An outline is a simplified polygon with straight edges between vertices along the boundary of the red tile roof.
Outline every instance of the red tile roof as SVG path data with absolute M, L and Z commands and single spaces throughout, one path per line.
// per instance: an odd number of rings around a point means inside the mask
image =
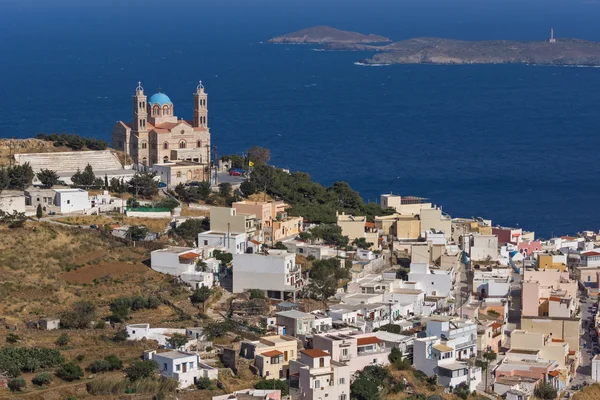
M 262 353 L 263 356 L 272 357 L 277 357 L 283 354 L 281 351 L 275 350 L 271 350 L 273 351 L 269 351 Z
M 316 358 L 329 356 L 329 353 L 319 349 L 304 349 L 306 350 L 301 350 L 301 353 L 303 353 L 307 355 L 312 358 Z
M 373 344 L 382 343 L 383 341 L 378 338 L 374 336 L 370 336 L 372 337 L 368 337 L 358 338 L 357 341 L 357 345 L 360 346 L 368 345 Z
M 570 355 L 575 355 L 576 353 L 576 351 L 575 350 L 571 350 L 567 353 Z
M 502 324 L 497 322 L 493 322 L 495 323 L 492 323 L 491 327 L 493 328 L 491 329 L 497 329 L 502 327 Z
M 552 296 L 548 299 L 551 301 L 555 301 L 560 302 L 561 300 L 561 298 Z
M 552 342 L 559 343 L 564 342 L 564 340 L 560 339 L 556 339 L 552 338 Z
M 260 245 L 261 243 L 253 239 L 251 239 L 250 242 L 256 245 Z
M 375 224 L 372 222 L 365 222 L 365 227 L 370 228 L 375 228 Z
M 190 252 L 183 254 L 178 257 L 182 259 L 189 260 L 194 259 L 200 256 L 200 254 L 193 252 Z
M 559 375 L 559 371 L 558 370 L 554 370 L 550 372 L 549 373 L 550 376 L 555 377 Z
M 583 253 L 586 257 L 589 256 L 600 256 L 600 252 L 592 251 Z

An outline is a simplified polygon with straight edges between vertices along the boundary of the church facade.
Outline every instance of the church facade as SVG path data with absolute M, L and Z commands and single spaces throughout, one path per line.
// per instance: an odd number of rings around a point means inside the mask
M 160 92 L 153 94 L 148 100 L 140 81 L 133 97 L 133 122 L 118 121 L 113 129 L 112 136 L 112 147 L 124 152 L 128 160 L 133 159 L 133 163 L 142 169 L 158 164 L 182 161 L 192 162 L 204 165 L 203 169 L 207 172 L 210 161 L 210 132 L 208 126 L 207 94 L 201 82 L 197 87 L 194 96 L 193 120 L 187 120 L 179 119 L 174 113 L 174 105 L 171 100 L 166 94 Z

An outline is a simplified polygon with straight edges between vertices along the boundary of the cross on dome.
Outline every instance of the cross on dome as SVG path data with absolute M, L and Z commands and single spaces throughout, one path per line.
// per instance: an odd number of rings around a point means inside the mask
M 141 81 L 138 81 L 138 85 L 136 89 L 138 91 L 143 91 L 143 87 L 141 85 Z
M 204 89 L 204 87 L 201 80 L 199 82 L 199 86 L 198 84 L 197 89 Z

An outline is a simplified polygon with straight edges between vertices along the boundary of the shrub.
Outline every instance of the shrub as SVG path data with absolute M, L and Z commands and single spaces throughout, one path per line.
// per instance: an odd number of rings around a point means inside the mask
M 196 383 L 196 387 L 200 390 L 212 390 L 212 382 L 209 378 L 205 377 L 202 377 L 198 379 Z
M 123 368 L 123 364 L 122 360 L 117 357 L 116 355 L 112 354 L 107 356 L 103 359 L 106 361 L 110 364 L 110 370 L 119 370 Z
M 103 320 L 98 320 L 94 326 L 95 329 L 104 330 L 106 326 L 106 322 Z
M 97 396 L 103 396 L 116 395 L 124 393 L 127 386 L 127 381 L 123 379 L 116 380 L 114 377 L 110 377 L 106 376 L 89 382 L 85 385 L 88 392 L 92 395 Z
M 110 371 L 111 366 L 109 362 L 105 360 L 97 360 L 93 362 L 86 368 L 91 372 L 96 373 Z
M 264 389 L 281 390 L 282 397 L 289 395 L 289 389 L 288 382 L 284 380 L 274 379 L 263 379 L 255 384 L 255 389 Z
M 21 339 L 19 336 L 14 333 L 10 332 L 6 337 L 6 342 L 12 344 L 18 343 Z
M 78 354 L 75 358 L 77 362 L 81 362 L 85 359 L 85 355 L 81 354 Z
M 62 347 L 67 345 L 70 341 L 70 340 L 69 336 L 65 333 L 63 333 L 56 339 L 55 344 Z
M 265 297 L 264 293 L 262 290 L 258 289 L 250 289 L 249 291 L 250 295 L 250 299 L 264 299 Z
M 542 384 L 537 388 L 535 392 L 536 396 L 542 399 L 543 400 L 552 400 L 556 399 L 557 395 L 557 391 L 551 384 L 545 383 L 543 384 Z
M 0 351 L 0 371 L 6 371 L 9 376 L 16 377 L 22 372 L 35 372 L 39 369 L 48 369 L 63 363 L 64 359 L 58 350 L 52 349 L 40 348 L 6 347 Z
M 88 328 L 90 324 L 96 317 L 96 305 L 89 301 L 82 300 L 74 303 L 72 307 L 72 310 L 63 312 L 60 316 L 61 322 L 61 326 L 65 328 L 70 328 L 83 329 Z
M 147 300 L 147 308 L 150 309 L 155 309 L 159 307 L 162 303 L 158 297 L 154 296 L 149 296 Z
M 122 342 L 126 340 L 129 336 L 128 331 L 127 333 L 126 329 L 122 329 L 118 331 L 117 331 L 113 337 L 113 341 L 118 342 Z
M 57 377 L 58 377 L 66 381 L 70 381 L 77 380 L 84 376 L 84 374 L 82 370 L 77 364 L 73 363 L 67 363 L 60 366 L 55 373 Z
M 152 360 L 145 360 L 141 361 L 136 361 L 127 368 L 125 370 L 127 377 L 130 381 L 136 381 L 144 378 L 148 378 L 152 376 L 157 370 L 158 366 L 156 362 Z
M 52 380 L 52 376 L 48 373 L 47 372 L 43 372 L 38 374 L 32 379 L 32 383 L 37 386 L 41 386 L 45 385 L 50 384 Z
M 25 380 L 22 378 L 14 378 L 9 380 L 7 385 L 11 392 L 21 391 L 24 387 L 25 389 L 26 384 Z

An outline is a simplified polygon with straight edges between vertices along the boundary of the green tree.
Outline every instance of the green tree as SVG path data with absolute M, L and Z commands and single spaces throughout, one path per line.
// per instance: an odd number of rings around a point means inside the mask
M 18 343 L 22 339 L 16 334 L 11 332 L 7 334 L 6 338 L 6 342 L 12 344 Z
M 197 389 L 202 390 L 212 390 L 213 386 L 212 382 L 209 378 L 205 377 L 201 377 L 197 380 L 196 385 Z
M 64 328 L 84 329 L 89 327 L 92 321 L 96 319 L 96 313 L 97 309 L 95 304 L 86 300 L 81 300 L 73 303 L 71 310 L 66 311 L 60 314 L 61 326 Z
M 314 264 L 310 272 L 310 281 L 307 287 L 311 297 L 326 303 L 326 300 L 333 296 L 337 292 L 338 286 L 338 281 L 332 273 L 331 269 L 324 264 Z
M 204 232 L 210 229 L 210 223 L 207 217 L 202 219 L 188 219 L 175 228 L 175 233 L 179 236 L 188 241 L 196 241 L 199 233 Z
M 313 236 L 310 232 L 306 231 L 302 232 L 300 232 L 298 236 L 299 236 L 300 240 L 311 243 L 314 241 L 314 237 Z
M 246 197 L 247 197 L 256 193 L 257 193 L 258 189 L 257 185 L 253 182 L 248 180 L 244 181 L 240 184 L 240 190 L 245 198 Z
M 166 342 L 167 342 L 172 349 L 177 349 L 181 348 L 185 346 L 189 340 L 186 335 L 175 333 L 173 335 L 168 338 Z
M 78 169 L 76 173 L 71 177 L 71 179 L 74 185 L 79 186 L 88 187 L 94 185 L 96 178 L 91 165 L 87 164 L 83 172 Z
M 227 265 L 231 263 L 233 259 L 233 255 L 231 253 L 223 251 L 218 250 L 214 250 L 213 255 L 215 258 L 223 264 Z
M 176 208 L 180 206 L 180 204 L 178 201 L 171 197 L 166 197 L 152 205 L 156 208 L 167 208 L 171 211 Z
M 16 210 L 13 210 L 13 213 L 6 213 L 0 209 L 0 222 L 8 225 L 8 227 L 12 229 L 15 228 L 22 228 L 24 225 L 27 218 L 24 213 L 21 213 Z
M 254 146 L 248 150 L 247 156 L 249 161 L 255 164 L 268 164 L 271 158 L 270 151 L 268 149 L 256 146 Z
M 64 333 L 63 333 L 56 339 L 55 344 L 58 346 L 62 347 L 67 345 L 70 341 L 68 334 Z
M 123 368 L 123 364 L 122 360 L 118 358 L 115 354 L 112 354 L 105 357 L 104 360 L 109 363 L 110 368 L 111 372 L 113 370 L 119 370 Z
M 193 293 L 190 298 L 192 304 L 197 304 L 201 303 L 203 306 L 203 314 L 205 311 L 205 302 L 210 298 L 211 292 L 210 288 L 206 286 L 200 286 L 202 287 L 196 289 Z
M 551 384 L 547 383 L 543 383 L 536 389 L 535 394 L 538 397 L 543 400 L 552 400 L 556 399 L 558 394 L 557 391 Z
M 373 245 L 373 243 L 369 242 L 368 243 L 364 237 L 360 237 L 362 238 L 357 238 L 351 243 L 355 246 L 361 249 L 370 249 Z
M 231 183 L 226 182 L 222 182 L 224 183 L 219 184 L 219 193 L 223 198 L 227 199 L 231 198 L 232 194 L 232 187 Z
M 158 182 L 155 180 L 156 174 L 155 172 L 141 172 L 134 175 L 128 183 L 129 188 L 129 192 L 137 196 L 145 198 L 152 198 L 158 194 Z
M 245 161 L 243 157 L 239 155 L 235 154 L 231 154 L 233 155 L 228 155 L 221 157 L 221 160 L 226 161 L 231 161 L 231 166 L 232 168 L 243 169 L 245 168 Z
M 134 361 L 129 367 L 124 370 L 128 379 L 131 381 L 135 381 L 146 378 L 150 378 L 156 373 L 158 369 L 158 365 L 155 361 L 151 360 Z
M 282 250 L 287 250 L 287 248 L 280 240 L 273 245 L 273 249 Z
M 361 377 L 352 382 L 350 387 L 351 399 L 358 400 L 379 400 L 382 398 L 380 394 L 380 389 L 376 383 L 367 379 Z
M 280 390 L 282 396 L 289 396 L 289 386 L 287 380 L 271 379 L 262 379 L 254 385 L 255 389 L 268 390 Z
M 105 172 L 104 181 L 104 189 L 108 190 L 109 188 L 109 183 L 107 174 Z
M 249 291 L 250 295 L 250 299 L 264 299 L 265 297 L 264 291 L 263 291 L 259 289 L 250 289 Z
M 7 169 L 3 168 L 5 167 L 0 167 L 0 193 L 9 186 L 9 178 Z
M 129 336 L 129 335 L 126 329 L 122 329 L 118 331 L 117 331 L 113 337 L 113 341 L 118 342 L 124 342 Z
M 148 229 L 144 226 L 139 226 L 131 225 L 128 230 L 127 233 L 129 237 L 132 241 L 140 241 L 144 239 L 148 233 Z
M 110 364 L 108 361 L 104 360 L 94 360 L 89 366 L 88 364 L 87 370 L 88 370 L 93 373 L 105 372 L 110 371 Z
M 52 376 L 47 372 L 43 372 L 38 374 L 33 378 L 32 379 L 32 383 L 37 386 L 41 386 L 45 385 L 50 384 L 52 380 Z
M 32 168 L 28 162 L 23 163 L 25 164 L 19 165 L 15 165 L 7 169 L 8 183 L 7 188 L 15 190 L 24 190 L 31 185 L 34 177 L 34 173 Z
M 57 377 L 68 382 L 80 379 L 84 374 L 81 368 L 77 364 L 70 362 L 72 363 L 66 363 L 60 366 L 55 373 Z
M 43 215 L 42 207 L 41 204 L 38 204 L 36 210 L 36 217 L 38 220 L 39 221 Z
M 127 186 L 124 182 L 124 178 L 118 179 L 120 178 L 112 177 L 110 181 L 110 185 L 109 187 L 111 192 L 118 194 L 121 194 L 126 192 L 127 190 Z
M 15 392 L 20 391 L 25 388 L 26 384 L 25 380 L 22 378 L 13 378 L 8 381 L 7 385 L 11 392 Z
M 59 177 L 56 171 L 51 170 L 47 169 L 41 169 L 36 175 L 38 179 L 44 187 L 50 188 L 51 187 L 57 184 L 60 178 Z

